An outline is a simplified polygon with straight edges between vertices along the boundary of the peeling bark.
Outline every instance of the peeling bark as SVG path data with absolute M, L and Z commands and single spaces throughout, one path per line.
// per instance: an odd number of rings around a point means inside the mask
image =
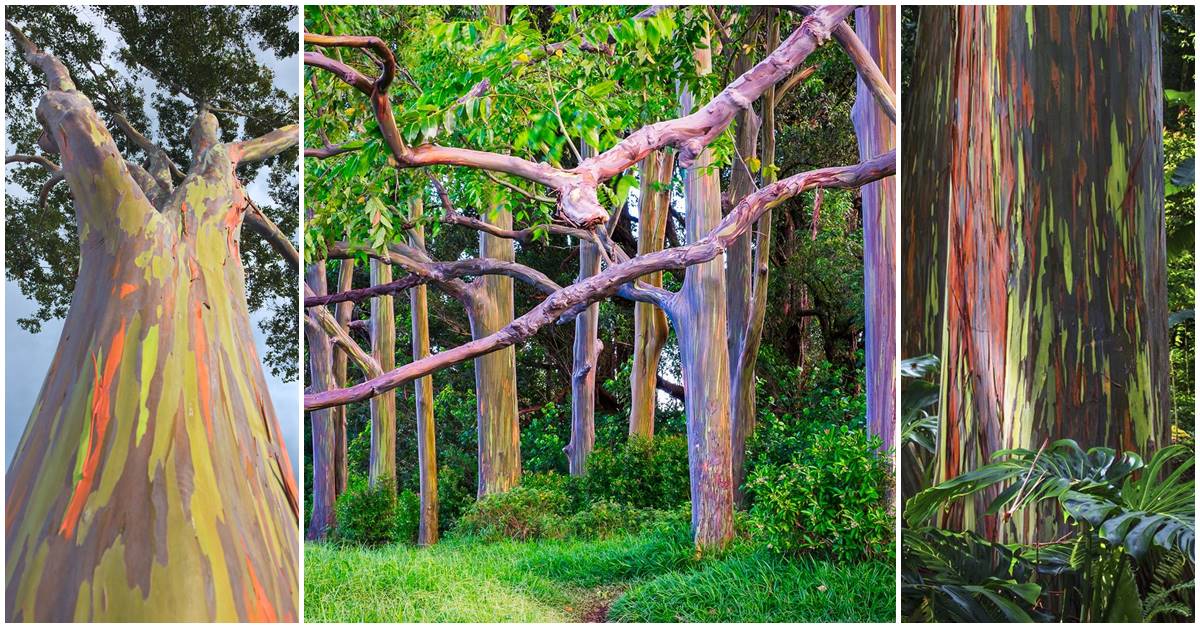
M 312 478 L 312 507 L 305 536 L 309 540 L 322 541 L 336 526 L 336 500 L 339 494 L 337 483 L 337 412 L 346 410 L 344 406 L 313 411 L 309 414 L 310 423 Z M 334 364 L 334 344 L 310 313 L 305 320 L 305 337 L 309 363 L 308 391 L 317 392 L 331 389 L 336 383 Z M 325 262 L 317 262 L 309 266 L 305 279 L 308 286 L 315 292 L 325 292 L 327 284 Z
M 595 302 L 575 319 L 575 334 L 573 344 L 573 361 L 571 377 L 572 401 L 572 412 L 570 438 L 568 445 L 564 448 L 568 461 L 568 467 L 570 475 L 581 476 L 586 472 L 586 461 L 593 449 L 595 440 L 594 425 L 596 373 L 597 357 L 601 349 L 601 342 L 598 338 L 599 304 Z M 579 240 L 579 280 L 584 280 L 600 272 L 600 251 L 598 246 L 589 241 Z M 585 158 L 590 155 L 592 148 L 581 141 L 580 154 Z
M 420 508 L 417 545 L 426 546 L 436 543 L 439 535 L 438 510 L 436 434 L 434 419 L 434 398 L 432 376 L 425 376 L 414 381 Z M 423 285 L 409 290 L 413 361 L 419 360 L 430 356 L 430 337 L 428 316 L 427 287 Z M 419 225 L 409 230 L 410 245 L 421 250 L 425 248 L 424 227 Z M 423 214 L 423 199 L 419 195 L 410 201 L 410 216 L 417 221 Z
M 861 189 L 863 220 L 865 348 L 866 364 L 867 429 L 869 433 L 880 438 L 884 452 L 893 450 L 896 418 L 896 356 L 895 305 L 896 291 L 895 245 L 897 218 L 894 178 L 870 183 Z M 873 6 L 856 9 L 855 30 L 867 55 L 874 60 L 891 88 L 895 86 L 897 66 L 894 52 L 896 44 L 895 30 L 896 16 L 894 6 Z M 851 116 L 858 139 L 859 157 L 865 159 L 892 150 L 895 145 L 895 126 L 878 104 L 870 85 L 860 73 L 857 83 L 857 93 Z
M 633 363 L 631 374 L 631 401 L 629 435 L 652 439 L 654 434 L 659 360 L 669 332 L 666 314 L 654 303 L 637 302 L 635 306 L 634 319 Z M 638 256 L 663 250 L 670 203 L 670 186 L 674 168 L 674 154 L 669 148 L 653 152 L 643 160 L 641 168 L 638 246 Z M 651 286 L 662 288 L 662 272 L 655 272 L 643 277 L 642 281 Z
M 993 451 L 1016 447 L 1037 450 L 1047 441 L 1070 437 L 1086 447 L 1105 446 L 1148 454 L 1168 442 L 1167 421 L 1169 411 L 1162 161 L 1162 93 L 1159 68 L 1159 10 L 1155 7 L 930 8 L 931 21 L 951 26 L 937 32 L 921 24 L 920 48 L 945 46 L 955 60 L 953 72 L 923 69 L 919 89 L 939 94 L 931 114 L 945 133 L 924 140 L 941 145 L 945 161 L 921 163 L 937 206 L 948 212 L 942 335 L 942 390 L 937 479 L 942 482 L 989 461 Z M 950 529 L 971 529 L 1004 542 L 1044 541 L 1058 536 L 1060 522 L 1049 509 L 1029 508 L 1001 520 L 984 514 L 987 495 L 953 505 L 939 523 Z
M 389 391 L 370 400 L 371 430 L 371 443 L 369 463 L 369 481 L 372 488 L 382 479 L 396 479 L 396 405 L 395 391 Z M 394 298 L 389 294 L 372 299 L 370 328 L 372 355 L 381 370 L 386 372 L 395 368 L 395 340 L 396 336 Z M 390 283 L 392 279 L 392 266 L 372 259 L 370 263 L 371 284 L 376 285 Z
M 296 621 L 298 600 L 298 499 L 292 471 L 257 355 L 245 297 L 245 279 L 239 251 L 241 226 L 247 203 L 228 146 L 215 140 L 215 119 L 202 111 L 198 126 L 206 140 L 182 183 L 156 208 L 132 175 L 89 100 L 75 90 L 63 65 L 7 25 L 28 60 L 46 73 L 49 86 L 36 111 L 45 131 L 42 148 L 62 156 L 62 169 L 74 200 L 80 245 L 79 278 L 57 351 L 6 477 L 6 620 L 11 621 Z

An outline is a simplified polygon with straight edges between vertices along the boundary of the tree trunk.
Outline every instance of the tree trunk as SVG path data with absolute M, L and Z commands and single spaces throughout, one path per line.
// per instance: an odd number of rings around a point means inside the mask
M 348 483 L 347 430 L 348 408 L 344 406 L 334 407 L 332 416 L 334 435 L 334 499 L 345 491 Z M 335 387 L 344 388 L 347 384 L 348 354 L 335 345 L 333 357 L 333 382 Z M 353 286 L 353 280 L 355 259 L 340 260 L 338 292 L 349 291 Z M 335 319 L 340 326 L 347 329 L 352 318 L 354 302 L 339 303 L 335 308 Z
M 521 471 L 519 420 L 514 347 L 510 346 L 475 359 L 478 447 L 478 497 L 507 491 L 519 483 Z M 483 338 L 501 329 L 514 319 L 513 283 L 510 277 L 489 274 L 472 282 L 472 301 L 467 308 L 473 339 Z M 480 232 L 479 247 L 481 257 L 513 262 L 515 257 L 512 241 Z M 504 208 L 491 208 L 484 217 L 486 221 L 503 229 L 512 229 L 512 214 Z M 485 9 L 489 20 L 496 24 L 505 24 L 505 6 L 487 5 Z
M 520 442 L 515 356 L 515 350 L 512 346 L 475 358 L 475 367 L 478 429 L 478 497 L 507 491 L 519 483 L 521 471 Z M 473 281 L 472 300 L 468 310 L 473 339 L 483 338 L 501 329 L 513 320 L 514 307 L 512 278 L 489 274 Z M 509 261 L 514 261 L 513 241 L 481 233 L 479 237 L 481 257 Z M 502 210 L 490 215 L 488 222 L 504 229 L 511 229 L 512 215 Z
M 594 447 L 594 424 L 596 372 L 597 359 L 602 343 L 597 339 L 599 316 L 599 303 L 594 303 L 576 317 L 573 347 L 573 363 L 571 376 L 572 396 L 572 412 L 570 440 L 564 451 L 567 455 L 569 474 L 581 477 L 586 471 L 586 461 Z M 582 281 L 600 272 L 600 257 L 598 248 L 591 242 L 579 241 L 579 267 L 578 280 Z M 591 147 L 581 141 L 580 152 L 585 159 L 591 155 Z
M 312 507 L 305 539 L 317 541 L 323 540 L 336 525 L 335 504 L 338 496 L 337 479 L 337 436 L 335 408 L 310 411 L 312 451 L 311 461 L 313 470 Z M 328 390 L 335 385 L 333 345 L 329 336 L 315 322 L 306 317 L 305 334 L 309 360 L 309 372 L 308 391 L 315 392 Z M 325 262 L 317 262 L 309 266 L 305 280 L 309 287 L 317 294 L 327 294 L 327 284 Z
M 918 86 L 944 95 L 937 114 L 947 118 L 949 133 L 925 141 L 946 142 L 947 164 L 931 164 L 922 181 L 937 181 L 948 215 L 943 337 L 938 481 L 944 481 L 987 462 L 996 450 L 1018 447 L 1036 450 L 1055 439 L 1072 438 L 1084 447 L 1105 446 L 1148 454 L 1167 442 L 1168 387 L 1161 105 L 1158 8 L 1042 7 L 1017 10 L 1002 8 L 959 8 L 953 28 L 938 32 L 922 29 L 922 47 L 945 45 L 954 55 L 956 69 L 947 84 Z M 1003 522 L 982 513 L 988 496 L 958 504 L 943 516 L 942 526 L 974 530 L 999 540 L 1027 542 L 1056 538 L 1060 527 L 1051 510 L 1028 509 Z
M 380 480 L 386 478 L 396 480 L 396 413 L 395 390 L 390 390 L 374 397 L 370 400 L 371 432 L 371 444 L 369 464 L 369 483 L 375 488 Z M 371 338 L 372 354 L 384 373 L 395 368 L 395 319 L 394 296 L 387 295 L 374 298 L 371 303 Z M 392 282 L 393 277 L 392 267 L 373 258 L 370 262 L 371 285 L 379 285 Z
M 733 536 L 733 500 L 729 390 L 729 362 L 726 315 L 724 259 L 719 256 L 711 261 L 688 267 L 683 285 L 675 301 L 677 309 L 670 313 L 678 337 L 685 390 L 692 512 L 692 530 L 697 547 L 720 550 Z M 703 237 L 722 221 L 719 174 L 712 166 L 712 150 L 705 148 L 685 173 L 686 225 L 687 239 L 690 244 Z M 711 73 L 711 48 L 705 47 L 695 50 L 698 74 Z M 680 96 L 681 112 L 686 114 L 692 111 L 693 96 L 685 89 Z
M 639 302 L 635 304 L 634 321 L 633 362 L 631 376 L 630 436 L 653 438 L 657 395 L 656 383 L 660 356 L 667 339 L 669 330 L 665 314 L 657 305 Z M 670 186 L 674 168 L 674 153 L 670 148 L 650 153 L 641 163 L 640 198 L 638 222 L 638 255 L 660 251 L 663 247 L 670 205 Z M 641 278 L 646 284 L 662 287 L 662 272 L 657 272 Z
M 434 417 L 434 399 L 432 374 L 415 380 L 416 426 L 420 504 L 418 537 L 417 541 L 420 546 L 432 545 L 438 541 L 438 506 L 436 436 Z M 430 355 L 430 337 L 428 319 L 427 286 L 421 285 L 409 290 L 413 360 L 419 360 Z M 409 231 L 410 244 L 419 250 L 425 250 L 424 229 L 419 223 Z M 410 218 L 418 222 L 423 212 L 423 199 L 418 195 L 410 200 Z
M 868 433 L 881 438 L 883 451 L 893 450 L 896 416 L 895 393 L 896 362 L 895 299 L 895 244 L 897 215 L 895 201 L 895 179 L 891 177 L 861 187 L 864 249 L 864 302 L 867 420 Z M 893 89 L 896 85 L 895 32 L 895 6 L 866 6 L 856 9 L 855 31 Z M 860 160 L 866 160 L 893 149 L 895 145 L 895 126 L 882 110 L 860 76 L 851 116 L 858 142 Z
M 742 359 L 746 351 L 757 353 L 757 343 L 752 340 L 754 259 L 752 243 L 754 232 L 750 231 L 735 240 L 726 252 L 726 269 L 727 349 L 731 374 L 730 407 L 732 468 L 735 499 L 739 505 L 745 503 L 741 487 L 744 478 L 744 464 L 746 441 L 754 423 L 755 401 L 754 360 Z M 739 112 L 735 118 L 735 156 L 729 183 L 729 205 L 734 206 L 757 189 L 754 177 L 744 162 L 757 157 L 758 149 L 759 120 L 752 107 Z M 732 71 L 735 76 L 740 76 L 754 65 L 749 52 L 738 49 Z
M 54 80 L 38 108 L 48 146 L 58 153 L 76 205 L 81 257 L 76 288 L 56 354 L 6 477 L 6 616 L 9 621 L 295 621 L 297 617 L 297 495 L 290 464 L 256 353 L 246 299 L 238 239 L 246 201 L 226 145 L 215 142 L 215 134 L 204 134 L 191 173 L 158 210 L 133 180 L 112 139 L 86 98 L 61 79 Z M 216 128 L 215 118 L 205 112 L 203 128 Z

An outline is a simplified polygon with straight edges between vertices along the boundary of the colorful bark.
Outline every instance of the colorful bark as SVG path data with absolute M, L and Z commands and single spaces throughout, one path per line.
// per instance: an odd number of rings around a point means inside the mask
M 369 483 L 374 487 L 379 480 L 387 478 L 396 479 L 396 404 L 394 391 L 388 391 L 370 399 L 371 443 L 369 463 Z M 370 323 L 372 356 L 384 372 L 395 368 L 395 341 L 396 335 L 394 297 L 389 295 L 375 297 L 371 303 L 371 316 Z M 370 262 L 371 285 L 390 283 L 393 275 L 391 266 L 373 259 Z
M 335 503 L 338 495 L 337 476 L 338 445 L 337 438 L 336 411 L 346 407 L 341 407 L 312 411 L 309 416 L 310 421 L 312 480 L 312 507 L 305 535 L 308 540 L 324 540 L 336 525 Z M 334 366 L 334 346 L 329 336 L 311 319 L 305 327 L 305 336 L 309 362 L 308 390 L 313 391 L 327 390 L 336 385 Z M 317 262 L 309 266 L 304 280 L 315 293 L 322 294 L 327 292 L 326 268 L 324 262 Z
M 653 438 L 657 395 L 656 383 L 661 352 L 667 340 L 669 329 L 665 313 L 656 304 L 639 302 L 635 304 L 634 317 L 633 363 L 631 374 L 631 401 L 629 435 Z M 638 256 L 663 250 L 670 205 L 670 185 L 674 169 L 674 153 L 669 148 L 652 152 L 641 162 L 640 199 L 638 222 Z M 662 272 L 655 272 L 642 278 L 643 282 L 656 287 L 662 287 Z
M 432 376 L 425 376 L 414 381 L 420 508 L 417 545 L 426 546 L 436 543 L 438 539 L 438 507 L 436 433 L 434 419 L 434 398 Z M 428 316 L 427 287 L 422 285 L 409 290 L 413 360 L 419 360 L 430 355 L 430 337 Z M 409 231 L 409 244 L 420 250 L 425 249 L 424 228 L 419 223 Z M 423 199 L 416 195 L 409 203 L 411 220 L 418 221 L 423 213 Z
M 896 269 L 895 265 L 897 217 L 894 178 L 888 178 L 864 186 L 861 190 L 863 221 L 864 295 L 867 419 L 868 433 L 881 438 L 883 451 L 893 450 L 896 418 L 896 328 Z M 856 9 L 855 32 L 893 90 L 896 84 L 896 10 L 894 6 L 869 6 Z M 895 126 L 880 107 L 874 95 L 860 75 L 851 116 L 858 142 L 860 158 L 865 160 L 893 149 L 895 145 Z
M 193 620 L 296 621 L 298 593 L 298 501 L 292 471 L 256 352 L 245 296 L 245 280 L 239 252 L 240 227 L 247 202 L 227 146 L 209 137 L 186 179 L 156 208 L 136 183 L 91 104 L 67 82 L 54 80 L 38 107 L 47 149 L 58 153 L 76 206 L 81 258 L 76 289 L 56 354 L 6 477 L 6 618 L 10 621 Z M 211 115 L 203 112 L 198 130 L 216 128 Z
M 504 492 L 519 483 L 521 471 L 519 421 L 517 402 L 517 386 L 514 348 L 510 346 L 475 358 L 478 440 L 478 496 Z M 472 281 L 472 301 L 468 311 L 473 339 L 483 338 L 502 329 L 514 319 L 513 280 L 507 276 L 489 275 Z M 515 256 L 512 241 L 482 233 L 479 237 L 481 257 L 512 262 Z M 505 229 L 512 227 L 512 213 L 499 209 L 489 216 L 488 222 Z
M 348 409 L 344 406 L 333 408 L 332 418 L 334 433 L 334 490 L 335 498 L 346 490 L 348 479 L 347 450 L 347 419 Z M 347 386 L 348 354 L 335 344 L 333 358 L 333 379 L 335 387 L 340 388 Z M 350 290 L 353 286 L 355 260 L 349 259 L 340 261 L 339 270 L 338 293 Z M 334 310 L 336 323 L 347 329 L 352 318 L 353 302 L 337 304 Z
M 570 440 L 564 451 L 568 460 L 568 468 L 571 475 L 580 476 L 585 473 L 587 458 L 593 450 L 595 441 L 594 424 L 596 369 L 597 357 L 601 349 L 601 342 L 598 338 L 599 303 L 591 305 L 575 319 L 575 332 L 573 344 L 573 363 L 571 377 L 572 409 Z M 579 245 L 579 280 L 584 280 L 600 272 L 600 252 L 595 244 L 580 240 Z M 580 153 L 585 159 L 592 152 L 591 147 L 581 142 Z
M 675 300 L 675 308 L 669 313 L 678 338 L 685 391 L 693 538 L 699 548 L 720 550 L 733 536 L 733 488 L 728 386 L 722 384 L 730 381 L 725 294 L 726 283 L 723 255 L 709 261 L 688 267 L 683 285 Z M 698 241 L 721 223 L 720 175 L 712 166 L 712 150 L 704 149 L 685 172 L 686 236 L 689 243 Z M 711 73 L 711 48 L 703 47 L 695 50 L 698 74 Z M 692 94 L 685 89 L 680 96 L 681 111 L 686 114 L 692 110 Z
M 754 359 L 742 359 L 744 353 L 753 352 L 756 359 L 758 346 L 756 330 L 750 327 L 755 316 L 752 296 L 754 289 L 753 229 L 735 240 L 726 253 L 726 269 L 727 351 L 731 371 L 730 414 L 732 437 L 732 468 L 735 497 L 739 504 L 744 503 L 744 495 L 740 489 L 744 479 L 744 464 L 746 441 L 754 426 L 755 418 L 755 394 Z M 758 158 L 759 118 L 750 107 L 738 113 L 735 119 L 735 156 L 730 177 L 728 193 L 733 206 L 754 192 L 757 186 L 753 174 L 745 162 Z M 741 75 L 754 65 L 749 51 L 738 49 L 733 65 L 733 74 Z
M 941 482 L 981 465 L 1000 449 L 1019 447 L 1037 450 L 1046 442 L 1069 437 L 1086 447 L 1105 446 L 1147 454 L 1165 443 L 1168 408 L 1161 101 L 1158 8 L 1150 7 L 961 8 L 944 19 L 952 28 L 936 31 L 922 27 L 918 48 L 947 46 L 956 62 L 953 74 L 924 73 L 948 80 L 917 85 L 943 97 L 934 113 L 945 133 L 924 140 L 944 144 L 945 163 L 929 163 L 917 180 L 937 182 L 936 206 L 948 214 L 942 341 L 942 392 L 937 479 Z M 950 508 L 939 523 L 954 529 L 970 528 L 1002 540 L 1045 540 L 1057 536 L 1059 523 L 1049 510 L 1028 509 L 1000 520 L 982 513 L 989 494 Z

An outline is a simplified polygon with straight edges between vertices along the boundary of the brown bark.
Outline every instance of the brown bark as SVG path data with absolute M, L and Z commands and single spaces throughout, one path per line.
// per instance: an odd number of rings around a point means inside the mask
M 347 438 L 347 429 L 348 407 L 340 406 L 333 409 L 332 419 L 334 432 L 334 454 L 333 458 L 334 474 L 334 490 L 335 498 L 346 490 L 348 481 Z M 333 357 L 333 383 L 336 388 L 346 387 L 347 382 L 348 353 L 335 346 Z M 340 292 L 352 289 L 355 261 L 352 259 L 340 261 L 338 289 Z M 338 305 L 335 309 L 335 319 L 339 326 L 348 329 L 352 317 L 353 303 L 345 302 Z
M 305 539 L 317 541 L 323 540 L 336 526 L 335 502 L 339 494 L 337 483 L 337 438 L 336 411 L 345 411 L 346 405 L 309 412 L 312 449 L 310 461 L 313 469 L 312 506 Z M 336 382 L 334 367 L 334 344 L 310 313 L 306 317 L 305 336 L 309 362 L 308 391 L 313 393 L 333 389 Z M 325 262 L 317 262 L 309 266 L 305 280 L 310 289 L 318 293 L 325 292 L 327 284 Z
M 634 319 L 634 357 L 631 374 L 630 436 L 653 438 L 657 395 L 656 385 L 660 356 L 668 337 L 669 329 L 665 313 L 656 304 L 640 302 L 635 304 Z M 641 168 L 638 245 L 638 256 L 663 250 L 671 196 L 670 185 L 674 169 L 674 154 L 669 148 L 650 153 L 642 162 Z M 642 278 L 647 285 L 662 288 L 662 272 L 654 272 Z

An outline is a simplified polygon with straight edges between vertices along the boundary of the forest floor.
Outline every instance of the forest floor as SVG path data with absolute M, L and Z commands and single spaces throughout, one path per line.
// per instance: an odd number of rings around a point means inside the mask
M 890 563 L 837 564 L 811 560 L 783 560 L 753 546 L 736 547 L 718 557 L 697 558 L 690 546 L 658 533 L 588 541 L 560 540 L 482 542 L 474 539 L 448 539 L 427 550 L 401 545 L 373 549 L 342 547 L 331 544 L 308 544 L 305 553 L 305 621 L 478 622 L 798 622 L 803 621 L 894 622 L 895 572 Z

